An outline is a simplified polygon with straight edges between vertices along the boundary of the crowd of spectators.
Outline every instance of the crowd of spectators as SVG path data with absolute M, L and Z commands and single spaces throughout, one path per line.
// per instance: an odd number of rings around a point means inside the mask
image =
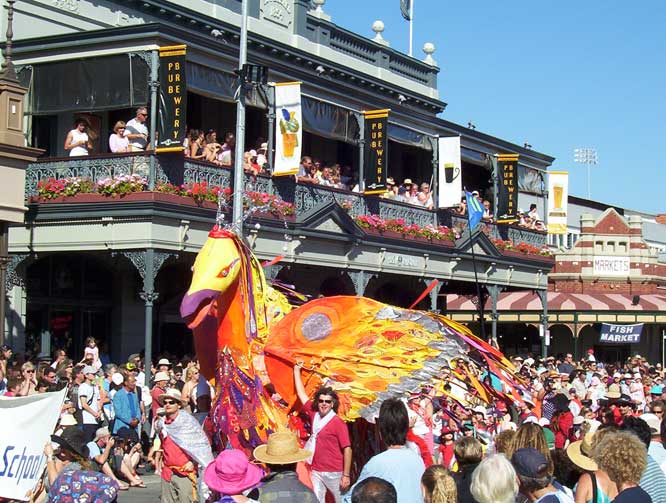
M 666 402 L 662 365 L 651 365 L 638 354 L 622 363 L 599 363 L 590 349 L 582 361 L 574 361 L 572 354 L 545 358 L 514 356 L 512 362 L 529 388 L 513 400 L 496 399 L 490 404 L 467 407 L 461 404 L 474 401 L 473 394 L 464 396 L 444 383 L 443 394 L 428 386 L 404 399 L 385 399 L 378 416 L 378 431 L 386 449 L 368 461 L 350 485 L 348 455 L 340 474 L 331 474 L 340 480 L 340 502 L 398 501 L 505 503 L 530 500 L 542 503 L 666 501 L 666 424 L 662 423 Z M 161 417 L 172 418 L 180 414 L 197 424 L 203 423 L 213 403 L 214 391 L 192 359 L 159 358 L 150 368 L 152 388 L 147 388 L 145 363 L 139 354 L 133 354 L 122 364 L 107 363 L 93 339 L 88 339 L 82 358 L 73 360 L 62 350 L 56 351 L 53 358 L 27 359 L 3 345 L 0 352 L 0 393 L 7 397 L 22 396 L 68 388 L 54 440 L 43 448 L 48 461 L 42 488 L 34 493 L 32 501 L 44 501 L 79 479 L 94 480 L 94 486 L 107 488 L 107 493 L 145 488 L 142 476 L 155 468 L 165 480 L 167 451 L 174 448 L 156 427 Z M 188 487 L 199 475 L 213 491 L 210 501 L 297 501 L 276 496 L 288 494 L 300 501 L 317 501 L 316 494 L 299 480 L 295 464 L 312 456 L 291 432 L 279 432 L 269 438 L 269 444 L 256 449 L 254 458 L 265 465 L 263 472 L 242 453 L 225 450 L 200 473 L 195 467 L 196 462 L 186 456 L 183 466 L 193 468 L 184 475 L 171 471 L 163 501 L 193 501 L 174 496 L 178 481 Z M 473 363 L 454 358 L 451 368 L 477 374 L 487 385 L 507 394 L 507 384 Z M 329 413 L 338 396 L 330 389 L 318 394 L 312 410 Z M 247 487 L 228 483 L 232 473 L 242 468 L 253 472 L 246 477 Z M 312 403 L 300 387 L 301 400 Z M 223 499 L 234 494 L 247 499 Z

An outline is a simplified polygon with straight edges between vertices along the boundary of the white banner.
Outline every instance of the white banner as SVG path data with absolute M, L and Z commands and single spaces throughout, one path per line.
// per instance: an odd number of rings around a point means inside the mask
M 27 495 L 35 486 L 41 477 L 46 461 L 43 450 L 56 426 L 66 392 L 66 388 L 61 391 L 14 398 L 0 397 L 0 458 L 0 497 L 24 501 L 30 499 Z
M 302 122 L 301 103 L 300 82 L 275 84 L 275 107 L 276 121 L 275 158 L 273 176 L 297 174 L 300 166 L 302 138 Z
M 462 189 L 461 155 L 460 136 L 453 137 L 440 137 L 438 144 L 439 151 L 438 202 L 438 207 L 443 208 L 449 208 L 460 204 Z
M 558 171 L 550 171 L 548 175 L 548 234 L 567 234 L 567 213 L 568 191 L 568 172 Z

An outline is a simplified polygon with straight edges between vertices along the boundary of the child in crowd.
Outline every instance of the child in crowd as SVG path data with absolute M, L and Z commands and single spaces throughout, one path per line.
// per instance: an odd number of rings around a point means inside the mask
M 98 371 L 102 365 L 99 356 L 99 349 L 96 340 L 92 337 L 88 337 L 85 341 L 84 356 L 82 362 L 87 360 L 89 361 L 91 357 L 93 362 L 89 364 Z

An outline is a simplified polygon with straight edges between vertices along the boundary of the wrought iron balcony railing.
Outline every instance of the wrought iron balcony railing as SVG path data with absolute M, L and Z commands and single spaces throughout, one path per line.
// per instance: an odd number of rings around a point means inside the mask
M 440 225 L 463 231 L 467 226 L 467 218 L 445 209 L 434 211 L 409 204 L 373 196 L 369 196 L 319 185 L 295 183 L 292 177 L 271 177 L 263 175 L 253 176 L 245 175 L 245 189 L 280 196 L 283 200 L 294 204 L 297 215 L 333 201 L 345 208 L 352 217 L 375 214 L 384 219 L 399 218 L 404 220 L 406 224 L 414 224 L 424 227 L 430 225 Z M 57 158 L 41 160 L 29 165 L 26 174 L 26 197 L 37 196 L 37 182 L 51 178 L 82 177 L 93 182 L 118 175 L 136 173 L 148 177 L 151 152 L 142 153 L 101 155 L 97 156 Z M 207 182 L 209 186 L 232 187 L 232 169 L 171 155 L 167 156 L 155 156 L 156 183 L 171 183 L 176 185 Z M 490 237 L 512 241 L 516 243 L 524 242 L 539 247 L 546 246 L 546 233 L 521 227 L 485 223 Z

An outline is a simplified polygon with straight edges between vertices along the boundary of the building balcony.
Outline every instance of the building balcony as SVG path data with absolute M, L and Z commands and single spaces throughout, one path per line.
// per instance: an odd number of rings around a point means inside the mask
M 153 156 L 151 152 L 140 153 L 94 155 L 83 157 L 49 158 L 29 164 L 26 174 L 26 198 L 31 205 L 37 205 L 47 201 L 38 196 L 38 182 L 53 179 L 78 178 L 95 183 L 104 179 L 125 175 L 137 174 L 154 181 L 155 190 L 163 191 L 167 183 L 179 187 L 205 182 L 208 188 L 232 189 L 233 183 L 233 174 L 231 169 L 200 161 L 190 160 L 174 154 Z M 270 194 L 293 206 L 293 212 L 296 219 L 332 203 L 339 205 L 354 219 L 363 216 L 377 215 L 381 220 L 401 220 L 406 226 L 413 225 L 423 228 L 443 226 L 451 229 L 456 236 L 462 236 L 468 228 L 467 218 L 448 209 L 432 210 L 375 196 L 369 196 L 319 185 L 296 183 L 292 177 L 272 177 L 265 175 L 252 176 L 246 174 L 244 180 L 246 191 Z M 491 240 L 509 241 L 516 245 L 524 245 L 522 253 L 526 255 L 538 255 L 538 251 L 546 246 L 546 233 L 513 225 L 504 225 L 484 222 L 484 231 Z M 212 215 L 217 206 L 214 202 L 198 201 L 202 207 L 209 207 Z M 58 202 L 82 202 L 76 197 L 57 197 Z M 171 199 L 182 202 L 183 207 L 192 205 L 192 200 L 185 197 Z M 154 176 L 151 176 L 151 156 L 153 160 Z M 120 199 L 109 197 L 109 202 Z

